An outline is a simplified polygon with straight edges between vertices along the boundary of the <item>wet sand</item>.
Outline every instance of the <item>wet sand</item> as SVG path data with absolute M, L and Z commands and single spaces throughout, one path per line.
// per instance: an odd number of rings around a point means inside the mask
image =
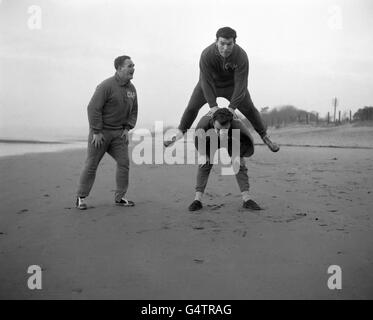
M 373 183 L 373 150 L 321 148 L 283 147 L 277 155 L 262 146 L 257 146 L 255 155 L 247 161 L 252 196 L 265 210 L 257 212 L 244 210 L 234 176 L 221 176 L 217 167 L 211 175 L 202 212 L 189 213 L 187 209 L 194 196 L 196 165 L 132 165 L 128 197 L 136 202 L 136 208 L 125 208 L 113 206 L 114 162 L 108 155 L 102 160 L 89 201 L 89 211 L 79 211 L 74 208 L 74 196 L 77 182 L 85 157 L 85 150 L 15 156 L 0 159 L 1 190 L 0 227 L 0 298 L 13 299 L 282 299 L 373 299 L 373 235 L 372 231 Z M 32 291 L 27 288 L 28 265 L 39 265 L 43 268 L 42 291 Z M 329 265 L 339 265 L 342 269 L 342 290 L 329 290 L 327 285 Z

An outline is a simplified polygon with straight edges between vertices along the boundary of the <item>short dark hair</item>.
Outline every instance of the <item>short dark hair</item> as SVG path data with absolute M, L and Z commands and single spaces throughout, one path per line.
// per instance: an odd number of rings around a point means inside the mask
M 125 55 L 117 57 L 114 61 L 114 66 L 117 71 L 118 69 L 118 68 L 124 64 L 125 60 L 130 59 L 132 58 L 128 57 L 130 56 Z
M 236 40 L 237 35 L 235 30 L 229 27 L 223 27 L 219 29 L 216 34 L 216 39 L 218 39 L 220 37 L 227 39 L 234 38 L 232 39 Z
M 216 111 L 215 111 L 212 118 L 214 122 L 217 121 L 223 126 L 233 121 L 233 115 L 231 111 L 227 108 L 220 108 Z

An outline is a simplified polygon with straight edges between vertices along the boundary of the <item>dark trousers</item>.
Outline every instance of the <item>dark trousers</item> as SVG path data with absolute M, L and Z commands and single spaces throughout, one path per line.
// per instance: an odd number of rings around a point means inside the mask
M 183 132 L 187 131 L 190 128 L 197 116 L 199 111 L 202 107 L 207 102 L 204 96 L 202 88 L 199 81 L 194 90 L 180 122 L 179 129 Z M 244 98 L 237 108 L 250 122 L 254 128 L 261 137 L 265 136 L 266 132 L 266 127 L 258 111 L 254 105 L 249 94 L 248 90 L 246 90 L 246 94 Z M 225 98 L 230 101 L 233 93 L 234 87 L 227 88 L 216 88 L 217 97 L 221 97 Z
M 200 164 L 198 167 L 196 186 L 195 190 L 197 191 L 195 192 L 200 192 L 204 193 L 213 164 L 212 164 L 208 161 L 204 164 Z M 240 166 L 239 170 L 235 176 L 241 192 L 248 191 L 249 191 L 250 184 L 249 186 L 249 180 L 247 172 L 247 167 L 246 167 L 244 158 L 240 157 Z
M 212 161 L 217 150 L 222 147 L 219 137 L 212 138 L 217 140 L 217 145 L 211 142 L 210 136 L 203 136 L 202 134 L 207 132 L 204 130 L 200 131 L 198 128 L 207 128 L 210 120 L 210 116 L 205 116 L 198 122 L 195 138 L 194 140 L 196 149 L 200 155 L 206 156 L 206 162 L 198 166 L 196 185 L 196 191 L 204 193 L 211 170 L 213 166 Z M 249 191 L 249 178 L 247 172 L 247 168 L 245 164 L 245 158 L 251 156 L 254 152 L 254 145 L 251 136 L 246 136 L 241 133 L 240 136 L 240 155 L 240 166 L 238 171 L 235 175 L 241 192 Z M 231 135 L 228 139 L 227 150 L 230 157 L 235 156 L 232 149 L 233 143 Z M 239 120 L 233 120 L 231 126 L 232 129 L 239 129 L 243 123 Z M 199 139 L 205 138 L 205 145 L 203 148 L 199 143 Z

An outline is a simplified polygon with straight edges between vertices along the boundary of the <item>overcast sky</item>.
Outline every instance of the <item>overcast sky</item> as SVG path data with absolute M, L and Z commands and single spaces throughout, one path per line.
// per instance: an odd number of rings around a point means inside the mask
M 139 100 L 138 127 L 149 126 L 156 120 L 163 120 L 168 124 L 177 125 L 198 78 L 198 62 L 201 51 L 214 41 L 216 30 L 224 25 L 236 29 L 238 35 L 237 42 L 248 54 L 250 63 L 249 88 L 253 100 L 258 109 L 267 106 L 273 107 L 288 104 L 310 111 L 319 111 L 322 117 L 330 110 L 333 96 L 338 96 L 341 110 L 355 110 L 365 105 L 373 105 L 373 1 L 369 0 L 285 0 L 236 1 L 232 0 L 170 0 L 156 1 L 138 0 L 120 1 L 98 0 L 40 0 L 26 1 L 0 0 L 0 136 L 11 135 L 22 130 L 32 132 L 53 127 L 57 133 L 80 128 L 87 129 L 86 107 L 97 84 L 114 74 L 113 60 L 116 56 L 126 54 L 131 56 L 136 66 L 133 82 L 137 88 Z M 37 28 L 32 9 L 33 5 L 41 9 L 41 29 Z M 228 105 L 226 101 L 219 100 L 222 106 Z M 206 105 L 201 113 L 209 110 Z

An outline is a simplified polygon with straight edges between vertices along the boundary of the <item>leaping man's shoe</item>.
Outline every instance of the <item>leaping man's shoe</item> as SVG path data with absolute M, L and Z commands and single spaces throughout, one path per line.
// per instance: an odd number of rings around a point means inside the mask
M 168 140 L 164 141 L 164 147 L 168 147 L 173 144 L 176 140 L 176 136 L 175 136 L 170 140 Z
M 263 142 L 265 143 L 272 152 L 277 152 L 281 149 L 280 148 L 277 143 L 274 142 L 270 140 L 269 136 L 268 135 L 264 135 L 266 136 L 262 137 Z

